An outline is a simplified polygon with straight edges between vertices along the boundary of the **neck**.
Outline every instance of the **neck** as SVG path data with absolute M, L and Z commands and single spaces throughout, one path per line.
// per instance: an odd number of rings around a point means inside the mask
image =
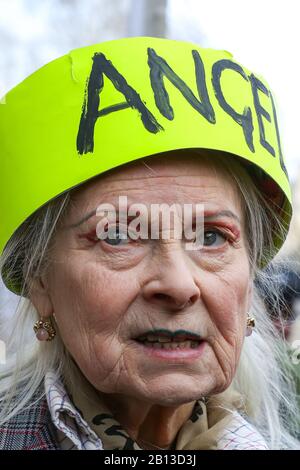
M 130 397 L 125 397 L 118 394 L 104 395 L 103 398 L 116 419 L 128 433 L 132 439 L 136 441 L 141 448 L 146 449 L 167 449 L 171 448 L 180 429 L 190 416 L 194 407 L 195 401 L 176 406 L 165 406 L 139 401 Z

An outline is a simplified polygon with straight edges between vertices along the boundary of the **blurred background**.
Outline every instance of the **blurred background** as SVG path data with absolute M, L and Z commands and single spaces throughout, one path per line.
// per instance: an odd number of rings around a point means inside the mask
M 42 65 L 74 48 L 121 37 L 147 35 L 192 41 L 202 46 L 229 50 L 235 58 L 252 71 L 262 75 L 269 83 L 275 96 L 284 155 L 292 184 L 295 212 L 289 236 L 279 256 L 291 262 L 291 274 L 278 275 L 279 287 L 289 292 L 290 311 L 296 316 L 300 310 L 300 292 L 298 263 L 300 256 L 300 153 L 298 141 L 298 111 L 300 107 L 300 95 L 298 89 L 298 82 L 300 74 L 300 62 L 298 58 L 300 40 L 298 0 L 252 0 L 248 3 L 237 0 L 215 0 L 211 2 L 199 0 L 0 0 L 0 96 Z M 0 322 L 4 323 L 15 307 L 18 297 L 8 292 L 0 281 Z M 293 340 L 300 340 L 299 331 L 293 336 Z

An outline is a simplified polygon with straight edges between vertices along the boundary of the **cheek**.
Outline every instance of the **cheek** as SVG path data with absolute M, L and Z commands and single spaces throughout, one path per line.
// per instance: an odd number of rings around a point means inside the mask
M 51 296 L 55 314 L 61 334 L 65 343 L 87 349 L 97 336 L 101 345 L 101 337 L 112 339 L 118 335 L 118 330 L 122 329 L 122 323 L 126 321 L 126 312 L 136 293 L 136 282 L 128 272 L 116 272 L 100 267 L 98 263 L 84 262 L 78 258 L 75 262 L 70 260 L 58 269 L 53 270 L 51 278 Z
M 213 351 L 217 367 L 215 371 L 215 375 L 218 379 L 218 383 L 219 391 L 225 390 L 230 384 L 234 376 L 238 363 L 245 335 L 245 327 L 248 301 L 249 279 L 249 273 L 246 262 L 243 267 L 242 262 L 239 266 L 230 268 L 218 273 L 207 273 L 205 282 L 206 290 L 203 286 L 202 297 L 207 309 L 210 335 L 209 342 Z
M 245 322 L 248 304 L 248 294 L 250 282 L 249 276 L 249 272 L 247 263 L 234 266 L 223 272 L 207 274 L 206 285 L 207 285 L 206 294 L 206 303 L 210 318 L 213 323 L 219 337 L 221 337 L 229 344 L 235 347 L 241 346 L 244 336 Z
M 118 380 L 120 372 L 124 367 L 124 358 L 125 354 L 123 340 L 130 328 L 128 316 L 126 314 L 128 307 L 136 297 L 138 290 L 137 282 L 134 276 L 135 272 L 115 272 L 103 267 L 99 268 L 99 263 L 87 262 L 82 262 L 76 261 L 63 264 L 60 269 L 53 272 L 51 288 L 54 309 L 61 338 L 66 348 L 89 381 L 103 391 L 109 392 L 114 389 L 114 382 Z

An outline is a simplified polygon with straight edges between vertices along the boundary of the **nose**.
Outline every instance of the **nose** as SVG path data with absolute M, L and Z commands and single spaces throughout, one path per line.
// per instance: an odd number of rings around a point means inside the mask
M 173 310 L 183 309 L 184 307 L 192 305 L 200 298 L 200 290 L 195 280 L 190 263 L 191 261 L 185 258 L 183 253 L 177 252 L 162 260 L 155 262 L 155 275 L 152 270 L 151 278 L 145 283 L 142 289 L 142 294 L 145 300 L 159 306 Z

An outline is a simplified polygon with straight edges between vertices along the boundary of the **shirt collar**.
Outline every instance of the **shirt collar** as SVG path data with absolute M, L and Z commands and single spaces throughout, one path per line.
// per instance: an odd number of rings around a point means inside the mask
M 75 445 L 80 450 L 103 450 L 102 441 L 88 425 L 74 405 L 71 401 L 69 396 L 62 382 L 53 371 L 48 371 L 45 376 L 45 389 L 48 405 L 52 420 L 57 429 L 66 435 Z

